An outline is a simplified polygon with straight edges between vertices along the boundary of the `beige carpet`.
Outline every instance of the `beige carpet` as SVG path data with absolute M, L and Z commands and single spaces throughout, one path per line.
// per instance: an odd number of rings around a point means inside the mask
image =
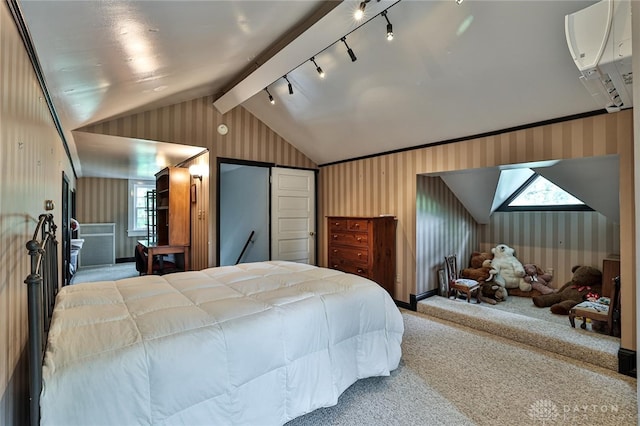
M 522 315 L 543 320 L 570 327 L 568 316 L 564 315 L 557 315 L 550 312 L 549 308 L 539 308 L 534 305 L 531 298 L 525 297 L 510 296 L 507 301 L 493 305 L 485 304 L 484 306 L 503 311 Z
M 138 276 L 139 274 L 136 269 L 135 262 L 127 262 L 113 265 L 86 267 L 80 267 L 74 276 L 72 277 L 71 284 L 76 284 L 88 282 L 94 282 L 106 280 L 116 280 Z
M 482 425 L 637 425 L 636 380 L 596 366 L 538 349 L 490 334 L 413 312 L 403 311 L 405 328 L 401 366 L 388 377 L 364 379 L 357 382 L 344 392 L 336 406 L 320 409 L 291 421 L 287 426 L 310 425 Z
M 576 328 L 572 328 L 569 324 L 568 318 L 564 317 L 564 321 L 549 321 L 498 308 L 500 305 L 513 306 L 508 304 L 519 298 L 510 297 L 508 301 L 498 305 L 468 303 L 460 299 L 449 299 L 439 296 L 435 296 L 418 302 L 418 311 L 433 317 L 442 319 L 460 324 L 470 328 L 490 333 L 535 347 L 591 363 L 595 365 L 617 371 L 618 365 L 617 353 L 620 347 L 620 339 Z M 537 313 L 546 314 L 547 310 L 534 307 Z

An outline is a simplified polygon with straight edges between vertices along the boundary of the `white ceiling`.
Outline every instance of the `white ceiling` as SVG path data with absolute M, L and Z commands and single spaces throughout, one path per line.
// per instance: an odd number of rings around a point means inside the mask
M 136 177 L 166 151 L 168 144 L 92 135 L 73 131 L 96 122 L 204 96 L 227 93 L 215 103 L 222 113 L 239 103 L 318 164 L 322 164 L 503 129 L 601 109 L 578 80 L 579 73 L 569 54 L 564 33 L 564 16 L 594 3 L 590 1 L 503 1 L 467 0 L 458 6 L 455 1 L 370 1 L 365 19 L 374 19 L 358 28 L 351 15 L 360 0 L 337 2 L 305 1 L 28 1 L 19 3 L 52 98 L 66 136 L 79 176 Z M 385 40 L 386 20 L 376 14 L 389 6 L 388 15 L 396 37 L 391 43 Z M 359 59 L 352 63 L 340 38 L 351 31 L 346 40 Z M 313 56 L 328 75 L 320 80 L 309 58 Z M 282 74 L 288 73 L 295 94 L 289 95 Z M 268 86 L 277 104 L 268 103 L 264 87 Z M 243 72 L 254 63 L 261 64 L 251 73 Z M 194 155 L 186 150 L 182 160 Z

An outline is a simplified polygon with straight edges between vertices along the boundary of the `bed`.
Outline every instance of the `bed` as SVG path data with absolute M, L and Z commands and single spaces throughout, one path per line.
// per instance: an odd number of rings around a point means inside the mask
M 321 407 L 336 405 L 340 394 L 359 378 L 389 375 L 400 363 L 403 329 L 401 314 L 386 291 L 372 281 L 334 270 L 290 262 L 271 261 L 177 273 L 66 286 L 57 294 L 49 331 L 42 369 L 42 390 L 40 396 L 40 417 L 42 425 L 113 424 L 280 424 Z

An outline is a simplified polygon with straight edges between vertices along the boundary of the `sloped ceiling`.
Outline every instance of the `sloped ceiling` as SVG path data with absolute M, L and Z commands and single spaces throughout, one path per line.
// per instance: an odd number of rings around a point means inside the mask
M 620 212 L 619 205 L 619 161 L 617 155 L 565 160 L 550 167 L 533 169 L 539 174 L 579 199 L 592 208 L 616 223 L 619 223 Z
M 363 25 L 351 17 L 361 0 L 329 1 L 64 1 L 12 0 L 19 5 L 80 176 L 106 176 L 116 159 L 101 162 L 119 145 L 126 152 L 142 141 L 113 138 L 110 142 L 72 134 L 81 127 L 197 98 L 208 97 L 217 102 L 219 115 L 238 102 L 317 164 L 324 164 L 509 128 L 601 109 L 578 80 L 579 73 L 567 47 L 564 31 L 564 16 L 592 5 L 596 0 L 518 1 L 468 0 L 459 5 L 453 0 L 432 1 L 386 0 L 368 2 Z M 151 164 L 156 154 L 140 149 L 131 163 L 131 174 L 137 174 L 140 164 Z M 396 36 L 392 42 L 385 40 L 386 21 L 377 13 L 386 8 Z M 352 63 L 340 38 L 345 35 L 358 60 Z M 320 80 L 313 65 L 308 61 L 313 55 L 328 76 Z M 269 104 L 264 88 L 268 86 L 277 104 Z M 293 85 L 294 95 L 288 95 L 285 73 Z M 79 147 L 90 143 L 91 149 Z
M 619 163 L 617 155 L 513 165 L 433 174 L 428 176 L 439 176 L 479 224 L 487 224 L 493 212 L 535 172 L 542 176 L 577 198 L 615 223 L 619 223 Z

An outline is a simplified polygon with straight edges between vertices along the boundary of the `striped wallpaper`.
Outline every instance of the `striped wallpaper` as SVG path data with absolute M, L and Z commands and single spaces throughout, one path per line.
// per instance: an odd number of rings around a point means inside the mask
M 62 172 L 69 177 L 71 188 L 75 187 L 74 173 L 54 124 L 33 69 L 6 2 L 0 4 L 0 158 L 0 266 L 0 385 L 0 425 L 27 425 L 28 394 L 27 389 L 28 378 L 27 349 L 28 332 L 27 325 L 27 286 L 23 283 L 30 270 L 30 262 L 25 245 L 32 238 L 39 215 L 44 212 L 45 200 L 54 200 L 55 208 L 52 212 L 57 223 L 61 225 Z
M 127 233 L 128 223 L 128 207 L 129 193 L 128 180 L 124 179 L 90 178 L 79 178 L 77 182 L 76 211 L 76 219 L 81 223 L 81 232 L 83 223 L 115 223 L 115 258 L 132 258 L 134 254 L 134 248 L 139 237 L 128 237 Z
M 620 164 L 620 212 L 619 239 L 615 235 L 615 226 L 601 223 L 601 219 L 583 217 L 585 227 L 595 222 L 598 228 L 597 235 L 604 235 L 611 241 L 597 246 L 598 254 L 584 260 L 599 264 L 597 260 L 610 250 L 621 252 L 621 281 L 631 283 L 622 287 L 623 347 L 631 349 L 635 348 L 635 266 L 635 245 L 633 161 L 633 139 L 632 110 L 627 110 L 616 113 L 605 114 L 442 145 L 422 148 L 322 167 L 319 174 L 321 215 L 376 215 L 386 213 L 395 214 L 398 218 L 397 252 L 399 280 L 395 297 L 408 303 L 410 294 L 419 294 L 420 290 L 428 288 L 429 284 L 417 281 L 417 271 L 431 268 L 416 261 L 427 249 L 423 247 L 418 251 L 416 229 L 417 175 L 447 171 L 556 159 L 619 154 Z M 529 235 L 524 234 L 518 239 L 519 251 L 524 256 L 542 256 L 541 263 L 549 263 L 548 259 L 533 248 L 527 251 Z M 509 221 L 522 220 L 515 216 L 508 218 L 496 214 L 493 224 L 510 229 Z M 321 229 L 319 239 L 324 244 L 320 249 L 320 263 L 326 265 L 326 230 Z M 496 237 L 479 234 L 478 244 L 484 247 L 498 242 Z M 564 264 L 581 261 L 580 255 L 566 251 L 562 255 Z M 569 239 L 573 247 L 581 242 L 574 237 Z M 573 217 L 552 219 L 559 224 Z M 534 216 L 528 220 L 539 220 Z
M 460 268 L 466 267 L 471 251 L 491 251 L 497 244 L 505 243 L 515 249 L 516 257 L 523 263 L 534 263 L 546 270 L 552 269 L 554 274 L 553 287 L 559 287 L 571 279 L 571 268 L 575 265 L 590 265 L 602 270 L 603 259 L 620 255 L 620 231 L 618 225 L 598 212 L 497 212 L 491 215 L 489 223 L 485 225 L 477 224 L 471 216 L 439 177 L 418 176 L 416 219 L 416 262 L 418 266 L 416 274 L 416 295 L 438 288 L 437 271 L 443 268 L 443 257 L 449 253 L 457 254 Z
M 622 279 L 633 279 L 635 267 L 628 256 L 634 253 L 633 234 L 625 230 L 633 230 L 632 119 L 631 111 L 623 111 L 515 131 L 454 143 L 422 148 L 322 167 L 319 174 L 318 190 L 319 264 L 326 265 L 326 237 L 323 217 L 330 215 L 369 215 L 392 214 L 398 216 L 397 249 L 397 281 L 396 298 L 407 303 L 412 293 L 417 295 L 431 288 L 427 277 L 418 276 L 438 262 L 443 249 L 425 265 L 417 262 L 426 256 L 425 247 L 418 245 L 416 200 L 418 175 L 439 172 L 543 160 L 620 154 L 621 217 L 619 238 L 615 237 L 615 226 L 585 214 L 581 215 L 586 224 L 596 223 L 598 244 L 589 256 L 564 248 L 553 254 L 543 253 L 526 243 L 532 237 L 524 231 L 519 238 L 509 234 L 513 221 L 540 221 L 542 216 L 523 217 L 494 215 L 491 231 L 478 227 L 476 236 L 469 239 L 470 244 L 476 244 L 482 249 L 507 241 L 516 246 L 521 256 L 541 257 L 536 262 L 553 265 L 558 281 L 563 281 L 563 272 L 573 263 L 589 262 L 599 266 L 602 257 L 618 250 L 621 254 Z M 121 136 L 192 144 L 209 148 L 210 170 L 208 183 L 210 190 L 208 225 L 209 238 L 208 265 L 215 265 L 216 157 L 225 157 L 311 168 L 316 165 L 240 106 L 222 117 L 211 107 L 207 98 L 192 101 L 90 127 L 83 130 Z M 635 318 L 635 309 L 631 303 L 635 298 L 635 287 L 623 288 L 625 315 Z M 218 135 L 213 129 L 223 121 L 231 130 L 226 136 Z M 622 333 L 627 348 L 635 347 L 634 333 Z M 557 216 L 544 218 L 559 225 L 569 219 Z M 557 255 L 562 262 L 550 262 L 548 257 Z M 576 242 L 570 239 L 564 243 L 575 247 Z M 600 235 L 605 235 L 606 242 L 601 244 Z M 476 248 L 467 247 L 463 254 Z
M 444 257 L 450 254 L 456 254 L 458 261 L 459 270 L 467 265 L 471 252 L 478 249 L 477 238 L 477 224 L 470 214 L 445 184 L 440 177 L 417 176 L 416 203 L 416 265 L 418 265 L 416 273 L 416 289 L 414 294 L 420 294 L 438 288 L 438 271 L 444 268 Z
M 197 240 L 198 247 L 192 255 L 195 264 L 202 266 L 214 266 L 216 258 L 216 224 L 217 158 L 222 157 L 250 161 L 273 163 L 279 166 L 287 166 L 307 168 L 317 168 L 314 163 L 245 109 L 240 106 L 223 115 L 213 108 L 209 96 L 87 127 L 83 131 L 119 136 L 185 144 L 203 147 L 209 149 L 209 176 L 202 179 L 202 189 L 208 192 L 208 206 L 202 214 L 206 219 L 198 221 L 198 229 L 208 229 L 208 261 L 197 260 L 203 253 L 204 241 Z M 221 122 L 228 126 L 229 132 L 223 136 L 217 133 L 216 128 Z M 199 239 L 204 234 L 200 230 Z
M 210 201 L 209 180 L 208 176 L 203 176 L 202 180 L 192 179 L 192 185 L 195 185 L 195 189 L 196 201 L 192 200 L 191 209 L 191 269 L 196 270 L 200 270 L 209 267 L 208 258 L 210 234 L 209 229 L 209 205 Z M 188 167 L 192 165 L 201 165 L 208 166 L 209 162 L 209 153 L 207 152 L 185 162 L 181 167 Z

